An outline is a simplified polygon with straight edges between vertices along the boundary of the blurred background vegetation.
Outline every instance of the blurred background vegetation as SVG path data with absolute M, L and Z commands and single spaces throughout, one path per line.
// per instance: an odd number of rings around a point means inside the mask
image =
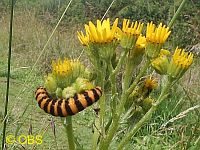
M 62 21 L 38 63 L 33 71 L 31 70 L 40 53 L 59 19 L 70 0 L 16 0 L 15 8 L 13 41 L 11 73 L 11 90 L 9 108 L 9 123 L 7 133 L 18 135 L 23 134 L 33 133 L 33 135 L 40 133 L 44 135 L 44 142 L 39 149 L 45 148 L 56 149 L 66 149 L 66 137 L 63 133 L 63 127 L 60 119 L 51 117 L 39 109 L 33 95 L 35 88 L 43 83 L 43 77 L 50 68 L 51 60 L 60 57 L 68 56 L 72 58 L 79 58 L 87 67 L 88 61 L 82 52 L 82 48 L 76 36 L 76 31 L 83 29 L 85 23 L 91 20 L 101 19 L 104 14 L 113 0 L 73 0 Z M 200 103 L 200 85 L 199 81 L 200 73 L 200 62 L 199 57 L 196 57 L 194 64 L 177 86 L 171 92 L 170 98 L 162 104 L 148 125 L 144 126 L 142 130 L 133 139 L 132 143 L 127 146 L 128 150 L 132 150 L 133 143 L 136 149 L 186 149 L 193 148 L 194 143 L 200 142 L 200 112 L 197 110 L 190 113 L 185 117 L 162 127 L 163 124 L 183 111 Z M 118 16 L 122 22 L 122 18 L 128 18 L 134 21 L 138 20 L 146 23 L 150 21 L 157 23 L 161 22 L 168 24 L 170 20 L 180 4 L 182 0 L 115 0 L 106 17 L 113 19 Z M 177 46 L 193 51 L 198 55 L 200 51 L 200 0 L 188 0 L 183 10 L 172 28 L 172 32 L 168 45 L 171 49 Z M 4 105 L 7 68 L 7 59 L 9 24 L 10 5 L 9 0 L 0 0 L 0 104 Z M 74 116 L 75 132 L 77 139 L 84 148 L 88 149 L 92 132 L 93 120 L 95 116 L 90 107 L 84 111 Z M 122 138 L 127 129 L 122 125 L 119 134 L 116 138 L 116 143 Z M 0 107 L 0 120 L 2 123 L 3 117 L 3 107 Z M 23 145 L 15 145 L 15 148 L 23 148 Z M 56 135 L 54 128 L 54 122 L 56 122 Z
M 106 17 L 115 18 L 115 17 L 124 18 L 128 18 L 134 20 L 139 20 L 145 22 L 153 21 L 157 23 L 162 22 L 166 24 L 169 23 L 170 20 L 181 2 L 181 0 L 133 0 L 116 0 L 113 4 Z M 185 47 L 194 45 L 199 42 L 200 34 L 200 26 L 199 28 L 200 20 L 200 0 L 188 0 L 188 1 L 177 21 L 175 26 L 173 29 L 173 34 L 176 39 L 175 44 Z M 90 20 L 95 20 L 102 17 L 113 0 L 73 0 L 72 4 L 69 9 L 66 15 L 64 20 L 62 21 L 62 25 L 68 28 L 72 25 L 80 23 L 85 23 Z M 49 24 L 53 25 L 57 22 L 59 17 L 63 12 L 66 6 L 69 2 L 69 0 L 28 0 L 18 0 L 16 4 L 17 10 L 28 10 L 34 14 L 36 18 L 41 20 Z M 7 12 L 9 8 L 9 0 L 0 0 L 0 12 Z

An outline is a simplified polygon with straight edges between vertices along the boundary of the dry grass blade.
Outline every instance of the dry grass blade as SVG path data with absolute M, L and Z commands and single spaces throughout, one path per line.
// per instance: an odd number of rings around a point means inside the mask
M 31 69 L 31 70 L 27 76 L 27 77 L 24 82 L 24 84 L 25 86 L 27 82 L 31 75 L 31 74 L 35 68 L 41 57 L 44 53 L 46 49 L 46 48 L 53 36 L 55 32 L 63 18 L 67 11 L 72 1 L 73 0 L 70 0 L 70 1 L 66 7 L 59 20 L 51 34 L 48 39 L 46 43 L 40 53 L 37 59 L 33 65 Z M 20 92 L 19 90 L 18 96 L 24 92 L 26 88 L 26 86 L 24 89 L 20 89 Z
M 55 139 L 56 137 L 55 127 L 55 123 L 52 117 L 51 119 L 50 126 L 51 126 Z
M 28 131 L 28 135 L 32 135 L 32 124 L 30 124 L 29 127 Z
M 200 105 L 196 105 L 196 106 L 189 108 L 186 110 L 180 113 L 176 116 L 171 119 L 162 125 L 161 124 L 161 128 L 162 128 L 166 127 L 169 123 L 173 123 L 175 121 L 179 119 L 181 119 L 187 116 L 188 113 L 198 108 L 200 108 Z
M 113 0 L 106 11 L 101 20 L 102 22 L 108 12 L 115 1 L 116 0 Z

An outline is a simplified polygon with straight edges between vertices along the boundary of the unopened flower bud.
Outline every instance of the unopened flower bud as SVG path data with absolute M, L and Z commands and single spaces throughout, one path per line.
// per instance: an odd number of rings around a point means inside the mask
M 149 97 L 147 98 L 142 101 L 142 105 L 141 105 L 144 110 L 147 111 L 150 109 L 154 101 L 154 99 L 153 99 Z
M 164 75 L 168 72 L 167 71 L 169 64 L 169 60 L 167 56 L 168 54 L 169 56 L 170 52 L 166 50 L 161 50 L 160 55 L 160 56 L 154 59 L 151 63 L 153 68 L 154 68 L 156 72 L 162 75 Z
M 45 80 L 45 86 L 46 88 L 50 94 L 55 93 L 56 89 L 57 89 L 57 85 L 56 80 L 52 74 L 48 74 L 48 75 Z
M 62 89 L 61 88 L 57 88 L 56 91 L 56 96 L 60 98 L 62 98 Z
M 88 90 L 94 88 L 94 85 L 86 79 L 82 78 L 77 78 L 74 85 L 77 92 L 79 93 L 85 90 Z
M 76 90 L 73 86 L 71 87 L 64 88 L 64 90 L 62 92 L 62 97 L 67 99 L 68 98 L 73 97 L 77 91 Z

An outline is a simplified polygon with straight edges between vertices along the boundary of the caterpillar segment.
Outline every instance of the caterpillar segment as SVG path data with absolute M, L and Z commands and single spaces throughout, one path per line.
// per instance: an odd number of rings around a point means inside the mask
M 98 86 L 94 88 L 93 89 L 84 91 L 84 92 L 79 94 L 75 94 L 74 97 L 69 98 L 65 99 L 55 99 L 51 98 L 51 97 L 47 91 L 44 87 L 38 87 L 35 93 L 35 97 L 38 103 L 39 107 L 45 111 L 45 112 L 54 116 L 58 116 L 63 117 L 74 115 L 79 112 L 83 110 L 87 107 L 98 101 L 102 94 L 102 92 L 101 87 Z

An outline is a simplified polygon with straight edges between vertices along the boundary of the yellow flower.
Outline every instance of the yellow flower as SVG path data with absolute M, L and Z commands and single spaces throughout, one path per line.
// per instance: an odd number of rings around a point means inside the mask
M 147 24 L 147 29 L 146 34 L 147 42 L 158 44 L 163 44 L 167 39 L 171 32 L 170 30 L 169 32 L 169 27 L 166 27 L 164 24 L 163 26 L 161 22 L 157 28 L 155 25 L 154 23 L 153 25 L 153 22 Z
M 173 56 L 173 60 L 172 60 L 175 65 L 180 66 L 185 69 L 189 69 L 188 68 L 191 64 L 193 60 L 193 54 L 188 52 L 185 52 L 184 50 L 176 48 L 175 52 Z
M 143 79 L 143 80 L 139 82 L 139 89 L 138 91 L 143 98 L 145 98 L 149 96 L 152 91 L 153 90 L 157 88 L 158 84 L 157 80 L 151 76 L 149 76 L 144 78 Z
M 83 34 L 83 32 L 78 32 L 78 37 L 80 41 L 83 45 L 88 45 L 90 43 L 97 43 L 101 44 L 113 42 L 111 41 L 116 40 L 116 33 L 118 29 L 117 24 L 118 26 L 118 18 L 116 19 L 115 20 L 112 27 L 110 25 L 110 21 L 109 17 L 106 21 L 105 19 L 102 23 L 100 20 L 97 20 L 97 24 L 96 26 L 90 21 L 88 25 L 86 23 L 85 27 L 86 35 Z
M 57 75 L 59 76 L 63 76 L 63 77 L 68 75 L 72 73 L 72 68 L 70 60 L 66 59 L 62 60 L 59 59 L 59 60 L 55 62 L 54 60 L 52 63 L 52 73 L 57 76 Z
M 85 36 L 82 31 L 80 32 L 77 31 L 79 41 L 80 41 L 83 46 L 88 46 L 89 42 L 89 35 L 87 32 Z
M 161 46 L 164 44 L 171 32 L 170 30 L 169 32 L 169 27 L 167 27 L 161 23 L 160 23 L 158 27 L 157 27 L 151 22 L 147 24 L 146 37 L 147 41 L 146 54 L 147 56 L 150 60 L 153 59 L 157 58 L 160 52 Z
M 139 22 L 139 24 L 136 20 L 136 22 L 132 22 L 130 25 L 130 20 L 126 19 L 124 19 L 123 22 L 122 32 L 127 35 L 132 35 L 139 36 L 141 33 L 143 27 L 143 23 Z
M 135 44 L 137 39 L 141 33 L 141 32 L 143 28 L 143 23 L 139 22 L 139 23 L 136 21 L 131 23 L 130 20 L 126 19 L 124 19 L 123 22 L 122 30 L 120 32 L 120 30 L 118 31 L 120 40 L 120 43 L 122 47 L 127 49 L 131 49 L 133 48 Z
M 134 68 L 142 62 L 140 61 L 142 61 L 145 50 L 146 44 L 146 38 L 144 36 L 140 35 L 137 40 L 135 44 L 135 46 L 130 52 L 128 55 L 127 61 L 127 65 L 132 68 Z
M 150 60 L 153 59 L 157 58 L 160 53 L 161 46 L 164 44 L 171 32 L 170 30 L 169 32 L 169 27 L 167 27 L 161 23 L 160 23 L 158 27 L 156 27 L 156 25 L 151 22 L 147 24 L 146 37 L 147 43 L 146 50 L 145 52 L 147 56 Z
M 144 49 L 146 46 L 146 38 L 144 36 L 140 35 L 137 40 L 136 43 L 136 45 L 135 45 L 137 49 Z
M 161 57 L 162 56 L 169 56 L 170 55 L 170 51 L 165 49 L 161 49 L 159 56 Z
M 193 61 L 193 54 L 189 52 L 185 52 L 183 49 L 179 49 L 178 46 L 175 51 L 169 66 L 168 71 L 169 76 L 175 79 L 175 78 L 177 79 L 181 77 L 182 77 L 182 76 L 185 72 L 189 68 Z
M 156 80 L 150 77 L 147 77 L 144 82 L 144 87 L 150 91 L 157 88 L 158 85 Z

